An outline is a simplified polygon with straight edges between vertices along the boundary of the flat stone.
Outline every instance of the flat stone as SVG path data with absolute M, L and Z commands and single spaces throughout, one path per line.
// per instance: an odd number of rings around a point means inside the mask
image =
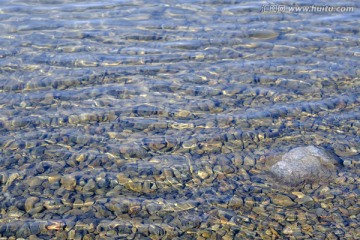
M 30 197 L 26 199 L 25 204 L 25 208 L 26 212 L 28 212 L 32 209 L 33 209 L 35 203 L 39 201 L 39 198 L 37 197 Z
M 17 230 L 16 235 L 18 240 L 19 239 L 25 237 L 25 238 L 30 236 L 31 235 L 31 231 L 28 224 L 24 224 Z
M 76 186 L 76 180 L 74 176 L 68 175 L 66 175 L 61 178 L 61 183 L 66 190 L 74 190 L 74 189 Z
M 272 203 L 279 206 L 283 206 L 286 207 L 296 205 L 296 203 L 289 197 L 285 195 L 281 194 L 271 194 L 270 196 Z
M 254 166 L 255 164 L 255 159 L 249 156 L 245 156 L 244 161 L 244 165 L 249 166 Z
M 345 157 L 354 156 L 358 154 L 359 154 L 359 150 L 354 147 L 349 146 L 345 144 L 335 144 L 334 146 L 334 150 L 337 155 L 341 157 Z
M 312 206 L 314 203 L 313 197 L 312 199 L 310 196 L 305 196 L 302 198 L 298 198 L 297 201 L 299 204 L 303 204 L 308 206 Z
M 298 147 L 291 150 L 283 155 L 280 161 L 279 161 L 272 166 L 270 170 L 277 180 L 287 185 L 296 186 L 303 182 L 312 182 L 328 176 L 335 170 L 335 166 L 339 163 L 335 157 L 333 157 L 324 150 L 321 149 L 314 146 L 309 146 L 305 147 Z
M 204 179 L 208 177 L 210 175 L 205 171 L 198 171 L 198 176 L 202 179 Z
M 278 37 L 279 35 L 279 33 L 275 31 L 267 30 L 253 29 L 249 31 L 249 37 L 255 39 L 261 39 L 265 40 L 274 39 Z

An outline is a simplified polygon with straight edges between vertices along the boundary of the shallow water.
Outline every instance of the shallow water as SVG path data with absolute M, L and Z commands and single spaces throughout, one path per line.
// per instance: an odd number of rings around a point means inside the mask
M 261 12 L 269 3 L 250 1 L 181 1 L 169 3 L 164 1 L 20 1 L 2 0 L 0 7 L 0 236 L 9 238 L 74 239 L 280 239 L 288 238 L 303 239 L 360 239 L 359 225 L 360 101 L 360 51 L 359 18 L 360 4 L 356 1 L 347 1 L 330 6 L 351 6 L 355 11 L 340 13 L 295 13 Z M 336 176 L 323 182 L 303 184 L 296 189 L 279 188 L 268 173 L 269 166 L 292 147 L 315 144 L 340 157 L 344 166 L 338 169 Z M 289 7 L 294 3 L 275 1 Z

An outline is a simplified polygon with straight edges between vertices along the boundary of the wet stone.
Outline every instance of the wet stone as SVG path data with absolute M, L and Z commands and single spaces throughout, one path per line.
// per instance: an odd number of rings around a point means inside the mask
M 87 192 L 92 191 L 94 191 L 96 186 L 96 184 L 94 180 L 92 179 L 90 179 L 83 188 L 83 190 Z
M 254 29 L 249 31 L 249 37 L 255 39 L 260 39 L 265 40 L 274 39 L 278 37 L 279 33 L 275 31 L 268 30 L 264 30 Z
M 255 164 L 255 159 L 251 156 L 245 156 L 244 161 L 244 165 L 249 166 L 254 166 Z
M 337 155 L 343 157 L 354 156 L 360 153 L 358 150 L 353 147 L 351 147 L 345 144 L 335 144 L 334 146 L 334 150 Z
M 67 190 L 74 190 L 76 186 L 76 180 L 74 176 L 68 175 L 66 175 L 61 178 L 61 183 L 63 187 Z
M 309 196 L 305 196 L 302 198 L 300 198 L 296 200 L 299 204 L 302 204 L 307 206 L 310 207 L 314 205 L 314 201 L 313 198 L 312 198 Z
M 320 180 L 321 178 L 328 177 L 335 168 L 339 163 L 338 161 L 323 150 L 314 146 L 308 146 L 306 147 L 298 147 L 291 150 L 283 155 L 280 161 L 279 161 L 272 166 L 270 170 L 274 177 L 281 182 L 287 185 L 293 186 L 308 181 L 312 182 L 316 180 Z
M 37 197 L 30 197 L 26 199 L 25 204 L 25 208 L 26 212 L 28 212 L 32 209 L 34 208 L 34 204 L 38 202 L 39 200 L 39 198 Z
M 82 145 L 88 144 L 88 143 L 90 140 L 89 136 L 83 135 L 79 135 L 81 136 L 77 136 L 75 140 L 76 143 L 79 144 L 84 144 Z
M 286 207 L 296 205 L 296 203 L 289 197 L 285 195 L 281 194 L 270 194 L 270 196 L 272 203 L 276 204 L 274 205 L 282 206 Z
M 16 235 L 18 238 L 23 237 L 27 237 L 31 235 L 32 233 L 30 228 L 28 224 L 26 223 L 27 224 L 23 224 L 20 228 L 19 230 L 18 228 Z
M 79 119 L 78 116 L 74 115 L 70 115 L 72 116 L 69 116 L 68 121 L 70 124 L 75 124 L 79 123 Z

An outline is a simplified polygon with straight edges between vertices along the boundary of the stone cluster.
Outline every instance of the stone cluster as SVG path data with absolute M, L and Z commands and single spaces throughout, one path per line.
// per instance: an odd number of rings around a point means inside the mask
M 78 1 L 46 1 L 2 0 L 0 30 L 0 239 L 84 239 L 199 239 L 360 239 L 360 120 L 359 19 L 356 13 L 336 14 L 330 17 L 320 14 L 296 14 L 260 13 L 258 2 L 230 1 L 186 1 L 170 4 L 165 1 L 96 1 L 90 4 L 73 3 Z M 330 152 L 341 158 L 341 166 L 337 166 Z M 314 4 L 306 0 L 302 4 Z

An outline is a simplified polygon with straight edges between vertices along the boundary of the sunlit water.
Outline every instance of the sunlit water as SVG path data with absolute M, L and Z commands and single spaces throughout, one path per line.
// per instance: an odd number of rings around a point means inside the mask
M 353 239 L 360 238 L 359 228 L 360 96 L 359 63 L 360 53 L 359 16 L 360 4 L 355 0 L 335 3 L 330 6 L 351 6 L 355 11 L 340 13 L 291 13 L 261 12 L 269 3 L 253 1 L 60 1 L 2 1 L 0 8 L 0 237 L 55 239 L 280 239 L 292 237 L 296 239 L 321 239 L 334 237 Z M 343 160 L 344 165 L 334 178 L 325 183 L 306 184 L 295 190 L 276 188 L 268 172 L 268 163 L 294 146 L 316 145 L 336 154 Z M 282 204 L 275 200 L 281 192 L 295 204 Z M 276 2 L 271 3 L 293 6 L 293 2 Z

